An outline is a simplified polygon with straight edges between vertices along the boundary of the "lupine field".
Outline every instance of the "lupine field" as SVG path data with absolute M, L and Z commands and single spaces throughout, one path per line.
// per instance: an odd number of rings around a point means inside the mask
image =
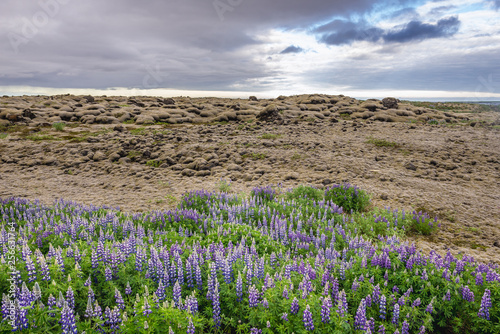
M 403 239 L 410 234 L 432 234 L 439 228 L 439 221 L 421 212 L 410 212 L 389 208 L 373 208 L 366 193 L 354 186 L 344 184 L 321 190 L 303 185 L 289 190 L 271 186 L 256 188 L 246 196 L 217 192 L 198 191 L 185 194 L 176 210 L 126 215 L 115 208 L 86 206 L 60 200 L 50 206 L 13 198 L 0 200 L 1 232 L 0 290 L 2 295 L 0 331 L 4 332 L 41 333 L 356 333 L 500 333 L 500 274 L 496 265 L 479 263 L 469 256 L 425 254 Z

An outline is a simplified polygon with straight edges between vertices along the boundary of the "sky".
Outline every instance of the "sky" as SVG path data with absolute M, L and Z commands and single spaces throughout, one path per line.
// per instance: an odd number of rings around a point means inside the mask
M 403 98 L 492 99 L 500 100 L 500 0 L 391 0 L 385 1 L 355 0 L 118 0 L 2 0 L 0 4 L 0 94 L 12 95 L 35 94 L 58 94 L 198 96 L 257 97 L 316 93 L 341 94 L 362 98 L 392 96 Z

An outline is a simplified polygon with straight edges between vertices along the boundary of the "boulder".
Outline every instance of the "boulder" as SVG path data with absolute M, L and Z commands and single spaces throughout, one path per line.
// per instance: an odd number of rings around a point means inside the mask
M 401 102 L 397 99 L 392 97 L 387 97 L 382 100 L 382 102 L 383 106 L 388 109 L 397 109 L 398 107 L 398 102 Z

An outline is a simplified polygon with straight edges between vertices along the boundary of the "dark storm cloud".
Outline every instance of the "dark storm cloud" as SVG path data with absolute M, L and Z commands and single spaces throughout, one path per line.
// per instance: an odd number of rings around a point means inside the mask
M 1 0 L 0 13 L 0 85 L 24 84 L 63 87 L 80 87 L 143 86 L 144 77 L 148 76 L 151 68 L 160 67 L 168 79 L 156 81 L 156 85 L 163 87 L 178 86 L 211 89 L 225 89 L 233 83 L 238 81 L 266 77 L 272 74 L 262 61 L 255 58 L 251 53 L 251 48 L 260 44 L 256 37 L 272 28 L 289 29 L 304 29 L 319 21 L 324 21 L 335 15 L 346 16 L 371 10 L 376 0 L 352 0 L 348 2 L 337 0 L 278 0 L 274 1 L 258 0 L 172 0 L 166 1 L 148 0 L 140 2 L 133 0 L 82 1 L 72 0 Z M 29 73 L 28 79 L 19 73 Z M 404 3 L 414 0 L 399 0 Z
M 417 41 L 434 38 L 447 37 L 454 35 L 458 30 L 460 25 L 460 21 L 456 15 L 451 17 L 442 19 L 435 24 L 424 23 L 420 21 L 412 21 L 401 28 L 396 28 L 386 33 L 383 37 L 386 42 L 398 42 L 402 43 L 417 40 Z
M 434 24 L 426 23 L 416 20 L 410 22 L 405 25 L 395 27 L 391 30 L 385 31 L 379 28 L 366 26 L 363 22 L 357 24 L 347 21 L 335 20 L 327 24 L 316 29 L 314 33 L 320 33 L 319 41 L 329 45 L 337 45 L 350 44 L 356 41 L 363 41 L 376 42 L 380 40 L 387 42 L 395 42 L 402 43 L 427 39 L 452 36 L 458 31 L 460 24 L 458 17 L 452 16 L 438 21 Z
M 302 48 L 294 45 L 290 45 L 292 46 L 289 46 L 279 53 L 281 54 L 298 53 L 300 53 L 304 51 Z

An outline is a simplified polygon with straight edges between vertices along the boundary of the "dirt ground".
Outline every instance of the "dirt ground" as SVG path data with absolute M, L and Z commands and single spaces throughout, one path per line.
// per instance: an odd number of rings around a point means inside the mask
M 432 248 L 444 252 L 449 248 L 453 253 L 466 252 L 481 261 L 500 263 L 500 130 L 495 122 L 500 118 L 496 112 L 461 112 L 459 117 L 447 116 L 441 111 L 424 109 L 436 119 L 449 121 L 432 122 L 419 119 L 417 107 L 409 106 L 404 110 L 413 113 L 391 122 L 355 116 L 370 111 L 365 102 L 352 103 L 341 108 L 366 108 L 348 113 L 339 113 L 328 99 L 322 103 L 302 103 L 295 97 L 284 112 L 279 106 L 287 104 L 287 98 L 273 101 L 279 108 L 264 112 L 272 104 L 268 101 L 259 101 L 249 106 L 238 100 L 240 114 L 234 112 L 235 101 L 217 99 L 189 102 L 200 110 L 199 106 L 209 101 L 214 107 L 209 120 L 163 122 L 153 117 L 160 111 L 148 109 L 148 99 L 135 98 L 136 104 L 129 119 L 110 113 L 130 106 L 116 107 L 107 115 L 111 103 L 125 103 L 117 99 L 101 102 L 102 109 L 85 109 L 85 103 L 59 103 L 73 108 L 47 106 L 45 111 L 39 101 L 24 97 L 25 103 L 18 98 L 2 98 L 0 108 L 0 179 L 0 199 L 13 196 L 40 200 L 48 205 L 58 198 L 89 204 L 114 206 L 128 212 L 162 210 L 174 207 L 186 191 L 202 189 L 218 190 L 223 183 L 230 184 L 230 191 L 248 194 L 254 186 L 273 184 L 288 188 L 301 184 L 323 187 L 346 181 L 370 192 L 374 206 L 423 211 L 440 218 L 442 226 L 438 233 L 430 237 L 416 236 L 411 238 L 426 252 Z M 86 122 L 81 119 L 87 116 L 116 118 L 112 120 Z M 236 113 L 235 119 L 217 119 L 219 114 Z M 168 118 L 175 114 L 163 101 L 157 106 L 169 112 Z M 152 115 L 154 122 L 140 122 L 143 115 Z M 372 102 L 381 106 L 379 113 L 391 114 L 379 102 Z M 84 114 L 90 110 L 98 110 L 101 116 Z M 68 114 L 81 112 L 80 117 L 62 114 L 62 108 Z M 55 129 L 60 122 L 65 124 L 64 128 Z M 293 108 L 302 104 L 308 108 Z

